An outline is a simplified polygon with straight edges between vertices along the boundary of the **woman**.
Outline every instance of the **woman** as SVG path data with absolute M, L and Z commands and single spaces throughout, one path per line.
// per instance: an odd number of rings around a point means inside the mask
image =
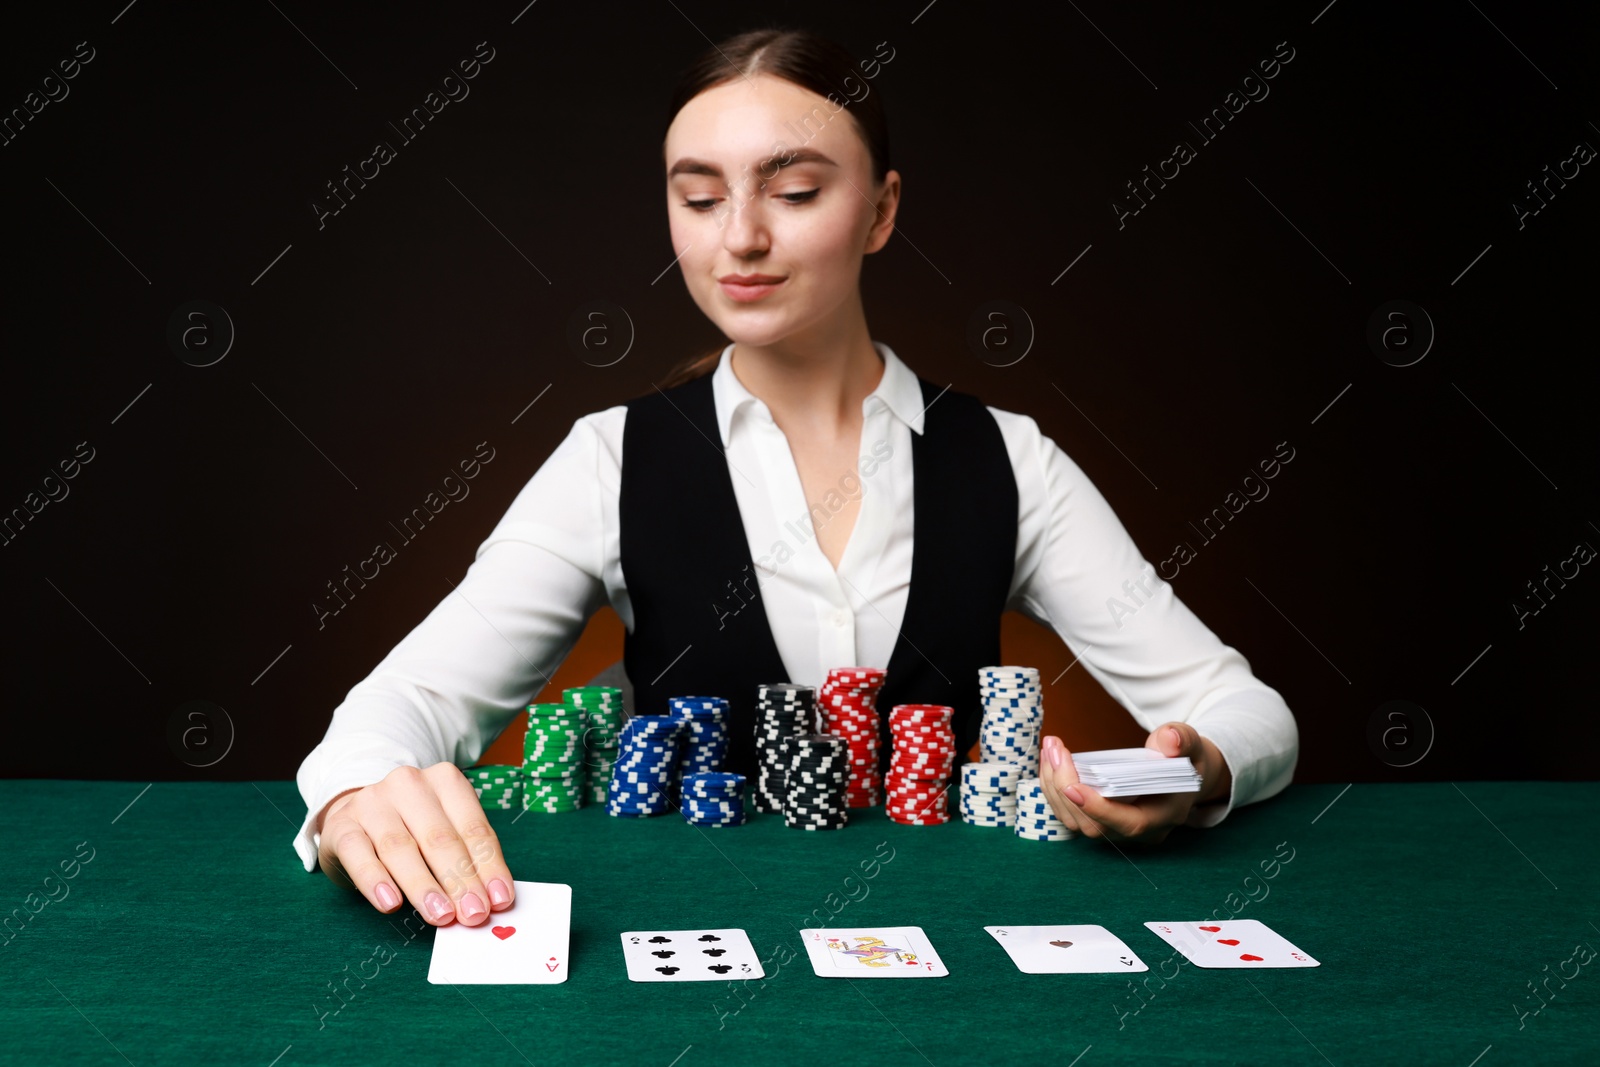
M 1045 738 L 1040 778 L 1061 821 L 1089 837 L 1160 841 L 1174 825 L 1213 826 L 1234 806 L 1275 795 L 1292 777 L 1298 738 L 1289 708 L 1160 581 L 1087 476 L 1027 418 L 921 382 L 887 345 L 871 341 L 858 286 L 862 259 L 889 242 L 901 194 L 878 92 L 867 92 L 847 51 L 809 33 L 763 29 L 721 42 L 690 68 L 675 97 L 664 145 L 668 214 L 676 259 L 694 301 L 732 342 L 644 398 L 583 418 L 512 503 L 457 589 L 350 693 L 298 775 L 309 816 L 296 844 L 303 859 L 390 912 L 407 899 L 432 923 L 480 924 L 512 903 L 512 874 L 462 772 L 542 685 L 597 608 L 609 601 L 628 626 L 625 661 L 638 709 L 658 709 L 674 693 L 719 693 L 734 706 L 732 768 L 749 770 L 754 687 L 779 680 L 818 685 L 829 667 L 862 663 L 888 666 L 880 703 L 941 703 L 958 708 L 957 743 L 965 752 L 977 735 L 977 668 L 999 662 L 999 615 L 1009 607 L 1055 628 L 1102 683 L 1150 732 L 1147 746 L 1191 758 L 1203 777 L 1201 792 L 1110 801 L 1078 782 L 1061 740 Z M 1113 618 L 1104 608 L 1108 597 L 1135 598 L 1136 618 Z

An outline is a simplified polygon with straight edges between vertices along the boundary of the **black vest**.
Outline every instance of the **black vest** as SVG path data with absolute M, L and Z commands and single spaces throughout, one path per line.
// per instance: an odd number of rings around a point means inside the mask
M 751 775 L 754 768 L 754 707 L 759 684 L 790 681 L 772 636 L 717 425 L 710 374 L 663 392 L 659 390 L 629 403 L 624 427 L 619 507 L 621 565 L 634 617 L 633 630 L 625 637 L 624 664 L 635 695 L 631 714 L 665 715 L 672 695 L 715 695 L 728 699 L 731 715 L 728 770 Z M 977 739 L 980 714 L 978 669 L 999 664 L 1000 621 L 1014 573 L 1018 507 L 1016 482 L 1001 433 L 991 414 L 973 396 L 940 390 L 919 378 L 926 409 L 923 434 L 912 433 L 915 538 L 909 589 L 900 633 L 887 664 L 828 664 L 886 667 L 886 681 L 878 697 L 885 765 L 889 756 L 888 710 L 897 703 L 930 703 L 954 707 L 959 764 Z

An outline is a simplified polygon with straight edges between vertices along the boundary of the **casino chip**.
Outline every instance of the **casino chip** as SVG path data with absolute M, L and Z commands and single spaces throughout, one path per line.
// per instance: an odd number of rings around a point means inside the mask
M 612 769 L 606 804 L 607 813 L 621 817 L 639 817 L 663 814 L 671 810 L 670 791 L 674 782 L 679 756 L 679 740 L 684 728 L 684 721 L 668 716 L 635 716 L 625 720 L 620 734 L 618 755 Z
M 949 706 L 910 704 L 894 706 L 890 712 L 891 755 L 885 782 L 885 814 L 895 822 L 910 825 L 935 825 L 949 822 L 948 789 L 950 776 L 954 766 L 956 745 L 952 725 L 954 710 Z
M 879 769 L 880 721 L 875 702 L 887 674 L 884 669 L 870 667 L 842 667 L 830 669 L 817 697 L 821 731 L 843 738 L 848 746 L 849 773 L 847 789 L 847 805 L 852 808 L 873 807 L 882 802 L 882 783 Z
M 789 738 L 808 733 L 815 727 L 815 689 L 783 682 L 759 686 L 756 708 L 755 739 L 758 766 L 753 801 L 758 812 L 779 813 L 783 810 L 786 763 L 783 742 Z
M 471 783 L 483 809 L 488 810 L 509 810 L 521 806 L 524 778 L 522 766 L 510 765 L 481 765 L 467 768 L 464 773 Z
M 625 715 L 621 688 L 589 686 L 568 688 L 563 691 L 563 702 L 578 708 L 583 713 L 586 780 L 584 797 L 587 802 L 604 803 L 608 798 L 609 782 L 618 751 L 619 735 Z
M 1018 789 L 1024 773 L 1018 764 L 1006 762 L 977 762 L 963 765 L 960 804 L 962 820 L 972 825 L 1011 828 L 1016 826 L 1018 807 Z
M 1057 818 L 1046 797 L 1040 779 L 1030 778 L 1019 781 L 1017 789 L 1015 832 L 1017 837 L 1030 840 L 1043 841 L 1065 840 L 1078 836 L 1077 831 L 1071 830 Z
M 743 825 L 746 821 L 744 805 L 745 775 L 714 772 L 697 772 L 684 776 L 681 781 L 681 811 L 689 825 L 700 827 L 722 827 Z
M 565 702 L 528 705 L 529 726 L 525 738 L 525 758 L 523 766 L 523 807 L 525 811 L 554 813 L 579 810 L 584 804 L 584 778 L 583 715 L 582 710 Z
M 1029 667 L 987 667 L 980 669 L 980 693 L 983 711 L 980 733 L 980 758 L 987 762 L 1007 762 L 1019 764 L 1030 778 L 1039 774 L 1040 734 L 1043 720 L 1042 693 L 1037 669 Z
M 679 779 L 700 773 L 720 771 L 728 751 L 728 735 L 729 705 L 725 698 L 712 696 L 683 696 L 669 698 L 669 716 L 684 724 L 680 736 L 681 752 L 675 771 Z
M 785 773 L 784 816 L 787 827 L 811 830 L 841 829 L 848 824 L 849 810 L 847 805 L 850 755 L 848 744 L 843 738 L 828 734 L 808 734 L 788 738 L 783 743 Z

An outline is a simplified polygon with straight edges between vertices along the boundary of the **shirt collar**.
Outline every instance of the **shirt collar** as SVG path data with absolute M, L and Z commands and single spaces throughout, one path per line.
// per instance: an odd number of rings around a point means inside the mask
M 870 414 L 875 403 L 880 403 L 918 435 L 924 430 L 925 410 L 920 385 L 915 374 L 886 343 L 873 342 L 884 363 L 884 372 L 878 385 L 863 402 L 863 413 Z M 731 425 L 737 412 L 747 408 L 768 416 L 766 405 L 744 387 L 731 369 L 731 353 L 735 345 L 731 343 L 724 348 L 712 378 L 712 383 L 719 433 L 724 449 L 729 445 Z

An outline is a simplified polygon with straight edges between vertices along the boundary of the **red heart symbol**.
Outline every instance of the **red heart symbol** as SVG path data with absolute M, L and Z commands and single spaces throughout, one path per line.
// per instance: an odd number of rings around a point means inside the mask
M 1199 929 L 1211 932 L 1218 932 L 1222 929 L 1218 926 L 1200 926 Z
M 499 939 L 504 940 L 513 935 L 516 931 L 516 927 L 502 926 L 496 926 L 492 928 L 492 933 Z
M 1232 946 L 1236 946 L 1240 944 L 1240 941 L 1236 939 L 1218 939 L 1218 943 Z
M 1247 954 L 1241 954 L 1240 960 L 1258 962 L 1263 961 L 1263 957 L 1258 956 L 1246 953 Z

